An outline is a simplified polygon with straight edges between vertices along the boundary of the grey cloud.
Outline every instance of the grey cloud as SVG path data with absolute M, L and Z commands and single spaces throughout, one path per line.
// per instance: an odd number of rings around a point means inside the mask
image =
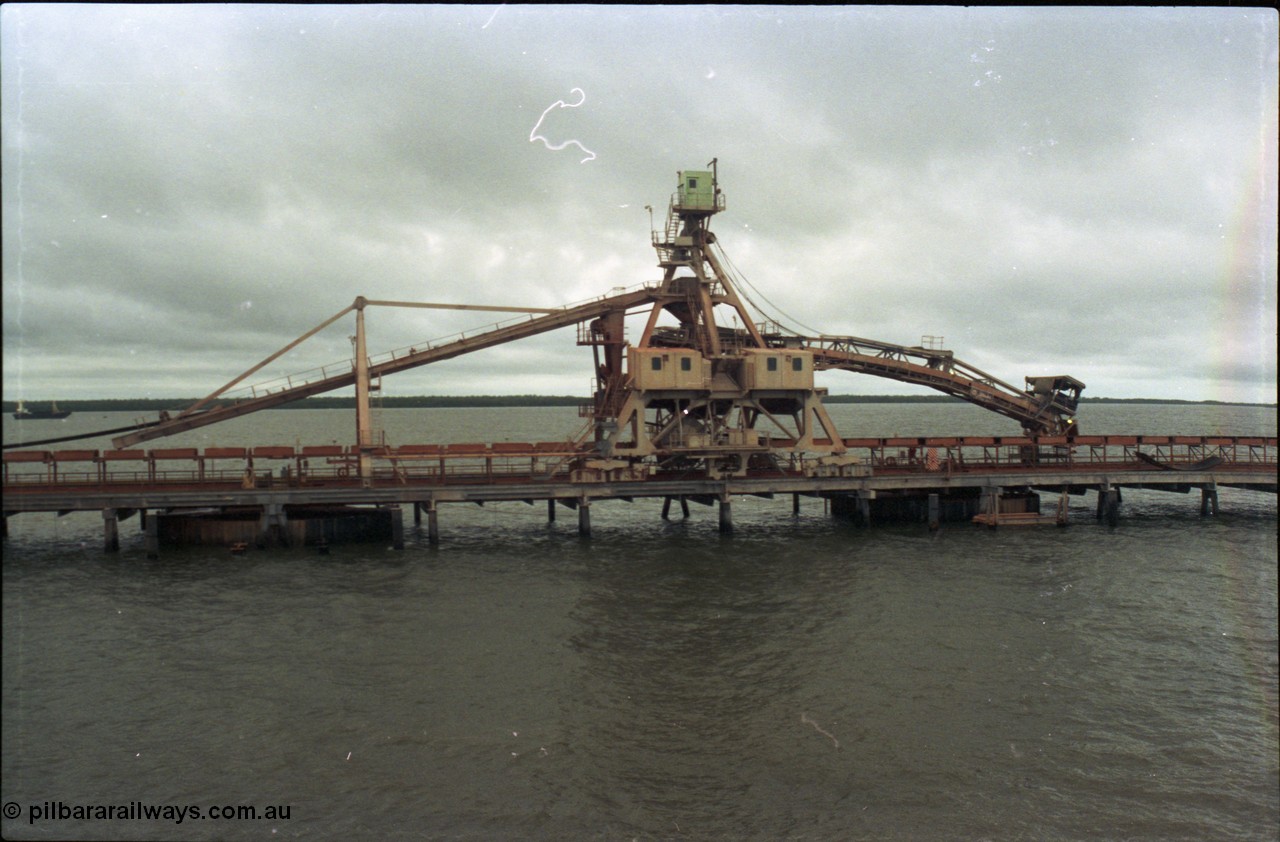
M 59 396 L 212 388 L 362 295 L 391 299 L 552 306 L 656 278 L 646 203 L 661 217 L 677 171 L 717 158 L 730 209 L 714 223 L 733 262 L 783 312 L 818 329 L 913 343 L 924 333 L 945 334 L 959 355 L 1011 380 L 1039 366 L 1066 369 L 1103 390 L 1158 394 L 1170 383 L 1216 396 L 1219 381 L 1238 383 L 1237 395 L 1275 400 L 1275 250 L 1275 222 L 1275 15 L 1251 10 L 890 8 L 886 7 L 6 6 L 3 11 L 5 373 L 8 398 L 56 376 Z M 430 390 L 515 391 L 495 369 L 510 366 L 552 391 L 585 392 L 591 369 L 586 352 L 558 333 L 397 381 Z M 376 348 L 401 347 L 478 324 L 471 314 L 410 311 L 370 317 Z M 1175 327 L 1180 341 L 1203 349 L 1246 312 L 1253 314 L 1216 367 L 1175 362 L 1160 339 Z M 348 326 L 336 325 L 281 364 L 316 365 L 349 353 Z M 528 142 L 540 114 L 582 88 L 583 106 L 549 110 L 542 128 L 554 144 L 577 138 L 597 159 Z M 77 365 L 77 337 L 90 341 L 101 370 Z M 157 366 L 154 376 L 134 377 L 139 354 Z M 849 391 L 891 391 L 896 384 L 875 382 Z

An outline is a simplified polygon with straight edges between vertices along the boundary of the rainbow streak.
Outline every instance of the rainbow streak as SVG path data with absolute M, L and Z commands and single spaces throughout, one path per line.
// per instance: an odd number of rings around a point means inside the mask
M 1214 399 L 1276 402 L 1275 385 L 1241 384 L 1233 389 L 1233 376 L 1242 362 L 1250 367 L 1258 362 L 1260 373 L 1265 375 L 1269 356 L 1275 352 L 1278 115 L 1280 115 L 1280 99 L 1274 73 L 1261 97 L 1256 149 L 1252 150 L 1251 165 L 1243 172 L 1237 201 L 1227 235 L 1225 264 L 1218 279 L 1220 306 L 1211 353 L 1213 354 Z M 1249 688 L 1249 707 L 1254 710 L 1271 745 L 1280 744 L 1280 705 L 1275 683 L 1276 618 L 1273 610 L 1259 604 L 1257 563 L 1275 565 L 1274 553 L 1268 558 L 1238 552 L 1236 547 L 1223 547 L 1213 554 L 1212 563 L 1227 581 L 1217 597 L 1219 613 L 1235 641 L 1234 652 Z M 1275 384 L 1275 356 L 1270 356 L 1270 377 L 1266 379 Z
M 1262 98 L 1257 147 L 1251 157 L 1254 162 L 1243 175 L 1239 197 L 1228 231 L 1223 271 L 1218 280 L 1221 305 L 1212 346 L 1215 399 L 1274 403 L 1277 394 L 1260 385 L 1254 385 L 1247 396 L 1232 391 L 1233 371 L 1249 354 L 1264 358 L 1275 346 L 1275 317 L 1277 196 L 1277 115 L 1280 110 L 1276 89 L 1273 85 Z M 1274 383 L 1275 365 L 1272 357 L 1270 381 Z

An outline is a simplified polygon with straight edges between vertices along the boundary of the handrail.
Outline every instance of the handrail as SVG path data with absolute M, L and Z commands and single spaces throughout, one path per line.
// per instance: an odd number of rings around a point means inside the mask
M 1078 470 L 1112 468 L 1157 473 L 1195 469 L 1238 475 L 1276 474 L 1279 439 L 1260 436 L 1109 436 L 1083 436 L 1071 441 L 1064 437 L 990 436 L 844 438 L 849 457 L 879 473 L 962 473 L 1004 468 Z M 273 484 L 354 479 L 353 468 L 360 453 L 355 446 L 178 449 L 138 451 L 120 459 L 117 451 L 8 451 L 3 454 L 3 485 L 9 492 L 28 493 L 72 487 L 145 484 L 215 486 L 252 479 Z M 582 442 L 552 442 L 444 444 L 377 448 L 371 455 L 375 468 L 374 479 L 390 477 L 418 480 L 545 478 L 568 475 L 578 460 L 594 452 Z M 798 454 L 791 461 L 794 470 L 807 471 L 824 465 L 824 456 Z

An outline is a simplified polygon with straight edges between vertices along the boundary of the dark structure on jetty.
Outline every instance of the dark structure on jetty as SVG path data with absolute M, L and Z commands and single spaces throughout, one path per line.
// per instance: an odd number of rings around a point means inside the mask
M 1027 377 L 1021 390 L 957 359 L 933 336 L 909 347 L 849 336 L 804 336 L 754 318 L 709 225 L 725 206 L 713 160 L 707 170 L 681 172 L 663 229 L 651 232 L 662 280 L 561 309 L 374 301 L 363 297 L 190 407 L 118 432 L 114 450 L 11 450 L 4 452 L 5 516 L 34 511 L 102 511 L 108 550 L 118 547 L 117 520 L 141 511 L 150 552 L 164 540 L 189 543 L 322 543 L 379 535 L 401 544 L 404 508 L 427 520 L 430 541 L 439 539 L 438 511 L 446 503 L 521 500 L 575 509 L 581 534 L 589 535 L 591 505 L 607 500 L 662 499 L 664 516 L 673 502 L 718 504 L 721 530 L 731 531 L 733 496 L 811 495 L 831 499 L 833 510 L 869 523 L 890 518 L 939 522 L 980 517 L 989 524 L 1039 522 L 1039 491 L 1065 495 L 1097 491 L 1097 516 L 1115 522 L 1122 486 L 1201 491 L 1201 512 L 1216 512 L 1219 485 L 1276 492 L 1275 437 L 1084 436 L 1074 418 L 1083 383 L 1067 375 Z M 386 375 L 576 324 L 578 345 L 591 348 L 597 381 L 581 433 L 562 442 L 392 445 L 374 439 L 370 397 Z M 842 438 L 824 407 L 814 372 L 832 369 L 864 373 L 929 387 L 1014 419 L 1025 431 L 1021 437 Z M 138 450 L 137 444 L 350 386 L 356 393 L 355 442 L 346 446 Z M 480 332 L 369 357 L 365 345 L 365 310 L 383 306 L 506 311 L 523 315 Z M 324 328 L 353 312 L 355 359 L 247 388 L 241 383 Z M 637 342 L 628 341 L 625 320 L 632 312 L 645 318 Z

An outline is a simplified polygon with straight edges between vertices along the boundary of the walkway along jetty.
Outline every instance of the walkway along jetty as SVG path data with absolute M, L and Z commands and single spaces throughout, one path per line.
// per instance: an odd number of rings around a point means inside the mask
M 1097 493 L 1097 517 L 1115 523 L 1123 488 L 1200 491 L 1201 514 L 1216 514 L 1219 486 L 1277 493 L 1276 437 L 1084 436 L 1074 415 L 1085 384 L 1067 375 L 1027 377 L 1021 390 L 957 359 L 935 336 L 908 347 L 849 336 L 806 336 L 753 316 L 742 280 L 730 273 L 709 221 L 726 207 L 714 160 L 706 170 L 680 172 L 664 227 L 650 234 L 664 277 L 659 281 L 559 309 L 379 301 L 361 298 L 191 406 L 127 428 L 88 434 L 83 439 L 118 432 L 111 450 L 22 450 L 53 441 L 4 446 L 4 520 L 23 512 L 102 511 L 106 550 L 118 549 L 118 521 L 139 512 L 150 555 L 164 542 L 207 544 L 330 543 L 378 536 L 403 546 L 403 511 L 411 507 L 415 523 L 426 517 L 430 542 L 440 540 L 438 513 L 445 502 L 544 501 L 552 521 L 560 504 L 576 511 L 580 533 L 589 536 L 591 505 L 608 500 L 661 499 L 665 518 L 673 503 L 718 505 L 720 530 L 732 531 L 732 497 L 790 495 L 797 511 L 801 494 L 828 498 L 833 511 L 870 523 L 882 520 L 952 521 L 1027 522 L 1045 491 L 1058 495 Z M 390 444 L 375 439 L 371 399 L 386 375 L 573 325 L 579 345 L 592 349 L 597 383 L 579 432 L 558 442 Z M 814 373 L 835 368 L 931 387 L 1020 422 L 1023 436 L 850 439 L 841 436 L 824 407 Z M 350 386 L 357 395 L 353 444 L 286 447 L 136 449 L 138 444 Z M 484 330 L 369 357 L 365 345 L 365 312 L 375 306 L 516 312 L 522 315 Z M 355 318 L 354 359 L 252 386 L 241 384 L 312 336 L 351 313 Z M 624 319 L 632 313 L 645 319 L 638 341 L 629 343 Z

